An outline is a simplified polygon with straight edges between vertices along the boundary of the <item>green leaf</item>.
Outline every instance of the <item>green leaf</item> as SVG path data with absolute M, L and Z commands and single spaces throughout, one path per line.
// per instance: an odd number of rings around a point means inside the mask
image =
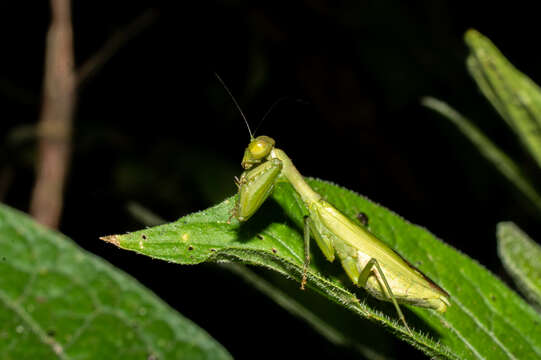
M 501 53 L 490 40 L 474 30 L 468 30 L 465 36 L 465 40 L 470 49 L 470 54 L 467 59 L 468 69 L 483 93 L 517 135 L 539 165 L 541 165 L 541 89 L 529 78 L 514 67 Z
M 541 197 L 533 186 L 529 181 L 515 162 L 510 158 L 473 124 L 466 118 L 459 113 L 444 102 L 430 97 L 426 97 L 422 99 L 422 104 L 427 107 L 436 111 L 453 122 L 472 143 L 476 146 L 483 156 L 487 159 L 511 182 L 537 207 L 541 210 Z
M 497 228 L 498 248 L 498 252 L 504 266 L 513 279 L 516 285 L 526 297 L 541 310 L 541 246 L 534 242 L 531 238 L 512 222 L 500 222 Z
M 71 240 L 58 233 L 39 226 L 26 216 L 0 203 L 0 358 L 5 359 L 172 359 L 182 358 L 197 359 L 231 359 L 230 355 L 204 331 L 183 317 L 133 279 L 102 260 L 77 247 Z
M 393 346 L 390 342 L 390 337 L 374 324 L 366 322 L 350 322 L 351 313 L 338 305 L 327 302 L 317 293 L 306 291 L 300 291 L 297 283 L 285 278 L 281 275 L 273 276 L 274 272 L 268 271 L 263 274 L 259 274 L 245 266 L 233 263 L 223 263 L 218 265 L 238 276 L 272 300 L 278 305 L 292 314 L 308 323 L 314 330 L 333 344 L 350 348 L 360 353 L 364 358 L 372 360 L 382 360 L 393 357 Z M 146 226 L 153 226 L 166 223 L 165 220 L 140 204 L 131 203 L 126 207 L 133 217 Z M 366 335 L 362 337 L 357 336 L 361 333 Z
M 365 291 L 355 289 L 344 274 L 339 264 L 326 262 L 319 249 L 312 246 L 312 261 L 308 276 L 309 287 L 358 316 L 378 323 L 431 356 L 450 358 L 535 358 L 541 356 L 541 334 L 538 330 L 541 317 L 515 293 L 480 265 L 439 240 L 426 230 L 410 223 L 388 210 L 352 192 L 329 183 L 313 179 L 308 181 L 313 188 L 352 219 L 361 211 L 367 214 L 370 220 L 370 230 L 451 294 L 451 308 L 443 315 L 430 310 L 404 306 L 408 322 L 415 330 L 411 337 L 398 321 L 391 304 L 373 299 Z M 273 195 L 274 202 L 269 200 L 247 223 L 241 225 L 234 218 L 228 223 L 235 201 L 233 197 L 212 208 L 185 217 L 175 222 L 123 235 L 114 235 L 102 238 L 120 247 L 163 260 L 184 264 L 194 264 L 205 262 L 232 261 L 262 266 L 298 280 L 302 271 L 303 247 L 302 232 L 303 210 L 288 183 L 277 183 Z
M 216 265 L 230 271 L 240 277 L 252 286 L 271 299 L 278 305 L 292 314 L 308 323 L 317 332 L 333 344 L 350 348 L 360 353 L 364 358 L 372 360 L 382 360 L 393 357 L 393 346 L 388 335 L 380 328 L 371 323 L 365 322 L 350 322 L 350 312 L 337 305 L 325 301 L 323 297 L 308 291 L 300 291 L 297 283 L 285 278 L 280 275 L 272 276 L 274 272 L 268 271 L 263 274 L 258 274 L 245 266 L 233 263 L 224 263 Z M 137 203 L 129 203 L 127 209 L 133 217 L 146 226 L 152 226 L 164 224 L 165 220 L 148 209 Z M 362 337 L 356 336 L 361 333 L 366 335 Z

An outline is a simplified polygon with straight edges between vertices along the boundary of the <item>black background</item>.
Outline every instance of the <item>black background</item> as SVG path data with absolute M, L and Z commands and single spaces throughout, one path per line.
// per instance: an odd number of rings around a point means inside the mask
M 272 111 L 258 132 L 275 138 L 303 174 L 332 181 L 360 193 L 423 226 L 505 279 L 496 251 L 495 226 L 498 221 L 512 220 L 535 238 L 541 224 L 532 206 L 504 179 L 448 121 L 420 105 L 420 98 L 428 94 L 443 100 L 468 117 L 519 163 L 534 180 L 539 172 L 499 116 L 481 94 L 466 71 L 463 33 L 472 27 L 489 37 L 517 67 L 536 81 L 540 78 L 537 13 L 527 2 L 481 4 L 464 1 L 347 1 L 199 2 L 195 3 L 79 1 L 73 5 L 75 57 L 78 66 L 98 51 L 113 34 L 150 9 L 157 19 L 118 51 L 97 74 L 81 85 L 74 124 L 73 153 L 60 230 L 85 248 L 130 273 L 174 307 L 210 333 L 237 358 L 280 357 L 285 352 L 320 357 L 356 357 L 355 353 L 334 347 L 303 323 L 227 272 L 211 266 L 181 267 L 156 261 L 117 249 L 98 240 L 100 236 L 139 229 L 143 226 L 127 211 L 127 204 L 135 201 L 170 221 L 213 204 L 234 193 L 233 176 L 241 173 L 240 161 L 249 137 L 239 113 L 213 74 L 218 72 L 238 99 L 253 128 L 276 99 L 287 98 Z M 24 135 L 39 119 L 45 36 L 49 20 L 48 2 L 11 2 L 0 5 L 2 48 L 0 60 L 0 126 L 1 172 L 13 174 L 1 201 L 27 212 L 34 179 L 35 139 Z

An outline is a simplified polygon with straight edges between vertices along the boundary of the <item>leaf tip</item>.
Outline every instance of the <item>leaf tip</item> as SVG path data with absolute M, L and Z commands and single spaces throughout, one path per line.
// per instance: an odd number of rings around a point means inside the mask
M 117 235 L 108 235 L 110 236 L 106 236 L 100 237 L 100 239 L 109 243 L 111 243 L 117 246 L 118 247 L 120 247 L 119 238 L 119 236 Z

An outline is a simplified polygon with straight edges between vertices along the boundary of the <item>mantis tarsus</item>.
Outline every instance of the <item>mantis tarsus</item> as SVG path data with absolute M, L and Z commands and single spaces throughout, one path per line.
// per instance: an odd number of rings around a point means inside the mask
M 433 309 L 443 313 L 450 304 L 448 294 L 369 231 L 362 225 L 358 225 L 324 199 L 307 184 L 284 151 L 275 147 L 275 140 L 267 136 L 253 136 L 243 113 L 236 101 L 221 79 L 218 77 L 232 98 L 244 119 L 250 133 L 250 142 L 245 150 L 241 165 L 245 170 L 236 182 L 239 189 L 239 196 L 233 215 L 241 222 L 247 221 L 259 208 L 272 192 L 275 183 L 279 180 L 288 181 L 302 200 L 307 213 L 304 219 L 304 241 L 305 257 L 302 274 L 301 289 L 305 287 L 310 259 L 309 254 L 310 234 L 314 238 L 325 257 L 331 262 L 338 256 L 347 275 L 355 285 L 365 288 L 371 295 L 381 300 L 392 302 L 400 318 L 407 330 L 411 333 L 398 303 L 400 303 Z M 359 221 L 364 224 L 365 215 Z

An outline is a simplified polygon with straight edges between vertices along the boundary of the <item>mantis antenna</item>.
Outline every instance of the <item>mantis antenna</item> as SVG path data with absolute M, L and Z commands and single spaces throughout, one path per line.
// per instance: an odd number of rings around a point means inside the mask
M 260 127 L 270 114 L 276 107 L 279 104 L 286 100 L 288 100 L 292 98 L 290 97 L 284 97 L 280 98 L 273 103 L 264 115 L 263 117 L 257 126 L 254 132 L 254 134 L 257 133 L 257 132 Z
M 266 112 L 261 120 L 257 126 L 254 132 L 251 131 L 247 118 L 232 93 L 223 80 L 215 71 L 215 75 L 229 95 L 240 113 L 246 125 L 250 135 L 250 138 L 253 139 L 257 131 L 273 110 L 281 103 L 286 100 L 290 100 L 292 97 L 283 97 L 275 101 Z M 296 99 L 296 101 L 302 101 L 302 99 Z
M 241 115 L 244 120 L 250 135 L 250 138 L 253 139 L 254 137 L 246 117 L 243 112 L 240 106 L 231 92 L 225 83 L 217 73 L 216 72 L 214 73 L 216 77 L 220 82 L 231 98 Z

